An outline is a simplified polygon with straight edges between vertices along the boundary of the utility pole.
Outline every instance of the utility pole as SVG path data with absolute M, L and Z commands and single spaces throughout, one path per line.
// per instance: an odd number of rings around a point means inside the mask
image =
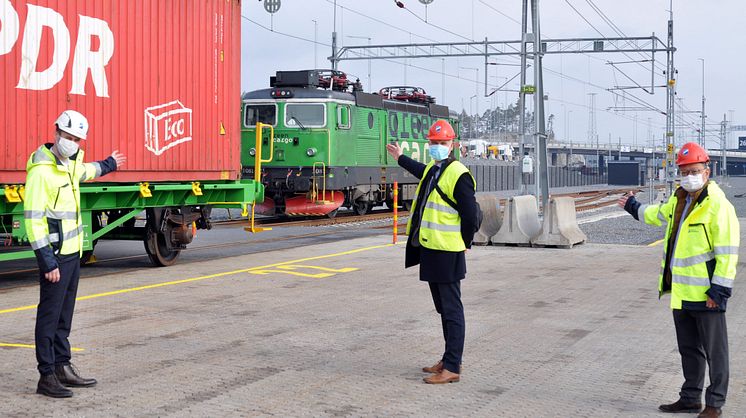
M 721 123 L 721 129 L 720 134 L 722 154 L 721 155 L 721 166 L 720 171 L 722 176 L 725 177 L 727 174 L 727 161 L 726 148 L 727 148 L 726 144 L 727 128 L 728 123 L 725 113 L 723 116 L 723 120 Z
M 460 69 L 473 70 L 475 71 L 475 104 L 477 119 L 477 131 L 478 129 L 478 122 L 480 117 L 479 112 L 479 101 L 478 103 L 479 97 L 479 68 L 471 67 L 459 67 Z
M 573 110 L 569 110 L 567 116 L 566 120 L 567 128 L 567 135 L 570 145 L 570 158 L 572 161 L 573 153 L 573 142 L 571 138 L 571 127 L 570 118 Z
M 546 213 L 549 195 L 547 149 L 547 137 L 545 123 L 544 94 L 543 85 L 542 50 L 540 26 L 539 5 L 540 0 L 532 0 L 532 19 L 533 39 L 534 79 L 535 87 L 534 106 L 535 136 L 535 151 L 537 156 L 534 170 L 536 181 L 536 191 L 537 199 L 541 193 L 542 213 Z
M 702 62 L 702 87 L 701 110 L 701 118 L 700 141 L 700 145 L 706 149 L 705 118 L 706 120 L 705 107 L 705 61 L 702 57 L 698 59 Z
M 519 157 L 522 161 L 525 154 L 525 110 L 526 106 L 525 102 L 526 86 L 527 43 L 531 37 L 527 31 L 527 14 L 528 0 L 523 0 L 522 11 L 522 25 L 521 48 L 520 59 L 521 57 L 521 67 L 519 95 L 519 104 L 518 108 L 519 114 L 519 132 L 520 136 Z M 526 194 L 527 186 L 525 182 L 526 175 L 521 174 L 521 194 Z
M 668 27 L 667 50 L 667 71 L 666 69 L 667 85 L 666 140 L 666 180 L 668 184 L 668 196 L 672 195 L 674 187 L 674 180 L 676 173 L 676 169 L 674 165 L 675 149 L 675 121 L 674 117 L 675 107 L 675 94 L 676 72 L 674 65 L 673 28 L 673 0 L 671 0 L 670 5 Z
M 332 57 L 330 58 L 332 62 L 332 69 L 337 71 L 338 65 L 338 60 L 333 59 L 337 54 L 337 39 L 336 26 L 337 4 L 337 0 L 334 0 L 333 22 L 332 43 Z
M 589 99 L 589 108 L 588 131 L 588 142 L 591 147 L 595 141 L 596 147 L 597 167 L 600 172 L 600 164 L 599 151 L 598 136 L 596 128 L 595 98 L 596 93 L 588 93 Z

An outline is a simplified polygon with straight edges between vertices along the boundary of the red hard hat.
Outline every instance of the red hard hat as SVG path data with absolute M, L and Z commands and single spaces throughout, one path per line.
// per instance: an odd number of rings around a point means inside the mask
M 432 124 L 429 130 L 427 137 L 428 140 L 443 141 L 452 140 L 456 138 L 456 134 L 453 128 L 448 121 L 441 119 Z
M 709 157 L 705 149 L 704 150 L 701 146 L 694 142 L 688 142 L 682 146 L 677 155 L 676 164 L 680 166 L 683 165 L 698 163 L 706 163 L 709 161 Z

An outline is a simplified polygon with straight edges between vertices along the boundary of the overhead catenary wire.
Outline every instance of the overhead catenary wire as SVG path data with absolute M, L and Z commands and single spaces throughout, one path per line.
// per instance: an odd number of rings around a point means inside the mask
M 271 29 L 245 16 L 241 16 L 246 20 L 270 32 L 306 42 L 314 43 L 313 40 Z M 566 79 L 580 83 L 583 83 L 602 90 L 606 90 L 601 86 L 560 73 L 545 67 L 545 70 L 560 76 Z M 401 65 L 406 65 L 410 67 L 437 74 L 444 74 L 439 71 L 411 64 L 406 64 L 395 60 L 383 59 L 386 61 Z M 632 120 L 631 117 L 616 112 L 612 112 L 607 109 L 597 108 L 598 110 L 623 119 Z M 448 73 L 445 73 L 446 76 L 470 82 L 478 82 L 474 79 L 471 79 Z M 589 109 L 588 105 L 576 103 L 558 99 L 554 99 L 559 102 Z M 322 42 L 316 42 L 317 44 L 325 46 L 332 46 Z M 488 87 L 503 87 L 492 84 L 488 84 Z M 642 106 L 649 107 L 649 105 L 642 103 L 636 103 Z M 660 111 L 659 109 L 651 108 L 649 110 Z
M 331 47 L 331 44 L 315 41 L 314 40 L 291 34 L 275 30 L 272 29 L 242 14 L 242 18 L 259 27 L 273 33 L 294 39 L 319 45 Z M 403 63 L 393 59 L 382 59 L 384 61 L 421 70 L 432 73 L 442 75 L 461 80 L 475 83 L 481 81 L 474 79 L 466 78 L 449 73 L 445 73 L 425 67 L 415 65 L 408 63 Z M 350 52 L 360 56 L 365 56 L 355 51 Z M 488 87 L 496 87 L 496 85 L 488 84 Z M 354 74 L 350 73 L 348 74 L 355 76 Z
M 480 83 L 484 81 L 466 78 L 450 73 L 446 73 L 428 68 L 408 63 L 403 63 L 393 59 L 384 59 L 381 60 L 417 69 L 431 73 L 469 82 Z M 408 30 L 390 24 L 381 20 L 345 6 L 337 6 L 358 15 L 385 25 L 392 28 L 426 40 L 435 41 L 430 38 L 428 38 Z M 242 17 L 248 21 L 268 31 L 299 40 L 325 46 L 330 46 L 329 44 L 312 40 L 299 36 L 279 31 L 276 31 L 245 16 Z M 664 114 L 665 112 L 651 104 L 635 96 L 628 93 L 624 96 L 614 92 L 610 92 L 615 96 L 624 98 L 649 110 Z M 555 71 L 545 66 L 545 70 L 566 79 L 591 86 L 599 90 L 608 91 L 606 88 L 592 83 L 569 76 L 560 72 Z M 633 119 L 617 112 L 612 112 L 607 109 L 599 109 L 605 112 L 623 119 L 631 120 Z M 419 19 L 430 26 L 451 33 L 448 29 L 443 28 L 435 24 Z M 495 9 L 483 1 L 480 0 L 481 3 L 495 11 Z M 513 21 L 516 21 L 504 13 L 498 12 Z M 490 83 L 486 83 L 488 87 L 495 87 L 495 85 Z M 470 39 L 462 35 L 457 35 L 462 38 Z M 356 52 L 357 56 L 366 56 Z M 332 0 L 324 0 L 328 2 L 332 4 Z M 601 33 L 602 38 L 606 36 Z M 504 85 L 498 87 L 501 89 Z M 565 102 L 571 104 L 571 102 Z

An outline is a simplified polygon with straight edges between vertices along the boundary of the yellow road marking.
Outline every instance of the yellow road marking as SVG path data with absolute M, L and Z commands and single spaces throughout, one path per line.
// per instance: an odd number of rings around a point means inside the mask
M 330 272 L 337 273 L 345 273 L 355 271 L 360 269 L 358 268 L 341 268 L 337 269 L 318 266 L 304 265 L 283 265 L 277 267 L 284 270 L 294 270 L 298 268 L 302 268 L 313 269 Z
M 392 243 L 383 245 L 371 246 L 348 251 L 287 261 L 249 268 L 225 272 L 185 279 L 123 289 L 78 297 L 75 301 L 79 301 L 121 294 L 181 284 L 188 283 L 249 272 L 256 270 L 268 269 L 289 264 L 301 263 L 308 261 L 336 257 L 353 254 L 370 250 L 391 247 Z M 36 308 L 36 304 L 7 309 L 0 310 L 0 314 L 29 310 Z
M 0 347 L 4 347 L 23 348 L 29 348 L 34 349 L 36 345 L 30 344 L 26 344 L 4 343 L 0 343 Z M 71 351 L 76 352 L 84 351 L 85 350 L 81 348 L 71 347 Z
M 648 244 L 648 247 L 652 247 L 657 245 L 663 242 L 664 240 L 665 239 L 661 239 L 659 240 L 654 242 L 650 244 Z
M 281 270 L 253 270 L 249 272 L 250 274 L 265 275 L 272 273 L 276 273 L 287 274 L 297 276 L 313 278 L 322 278 L 334 276 L 334 274 L 330 273 L 315 273 L 317 274 L 309 273 L 302 273 L 293 271 Z
M 341 268 L 337 269 L 318 266 L 306 265 L 289 264 L 285 265 L 276 266 L 278 270 L 270 270 L 266 269 L 249 271 L 250 274 L 267 275 L 265 274 L 276 273 L 287 274 L 297 276 L 315 278 L 322 278 L 334 276 L 337 273 L 345 273 L 358 270 L 358 268 Z M 298 269 L 307 269 L 323 271 L 327 273 L 305 273 L 294 271 Z

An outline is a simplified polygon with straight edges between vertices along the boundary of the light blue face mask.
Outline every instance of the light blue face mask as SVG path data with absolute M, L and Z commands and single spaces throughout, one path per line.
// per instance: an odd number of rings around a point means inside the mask
M 445 160 L 448 156 L 450 152 L 449 147 L 444 145 L 429 145 L 429 153 L 432 159 L 439 161 Z

